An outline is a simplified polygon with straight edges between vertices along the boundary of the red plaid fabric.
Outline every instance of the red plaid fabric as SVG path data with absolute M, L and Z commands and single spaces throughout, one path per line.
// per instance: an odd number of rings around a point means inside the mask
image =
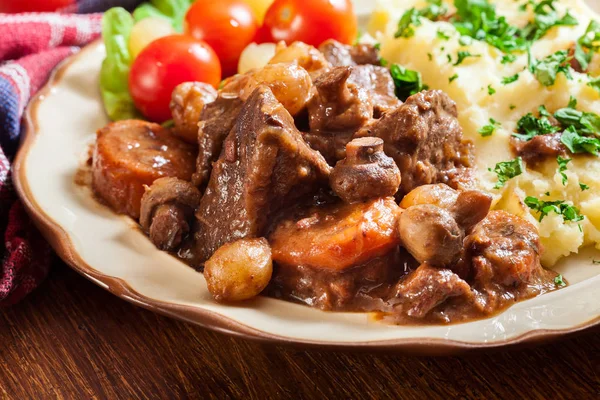
M 25 107 L 32 96 L 43 86 L 52 71 L 62 60 L 78 51 L 80 47 L 100 36 L 101 28 L 101 14 L 78 15 L 74 14 L 40 13 L 0 14 L 0 194 L 0 233 L 4 233 L 3 254 L 0 266 L 0 307 L 13 304 L 37 287 L 47 274 L 50 262 L 50 250 L 48 245 L 34 227 L 14 193 L 11 183 L 10 163 L 15 153 L 21 131 L 21 120 Z

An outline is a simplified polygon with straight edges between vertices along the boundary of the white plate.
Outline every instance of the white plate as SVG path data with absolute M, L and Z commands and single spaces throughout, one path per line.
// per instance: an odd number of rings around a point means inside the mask
M 98 87 L 98 76 L 105 49 L 100 42 L 95 42 L 61 66 L 45 88 L 31 103 L 27 117 L 28 126 L 26 138 L 16 160 L 14 177 L 17 190 L 34 220 L 61 257 L 82 274 L 117 295 L 140 306 L 213 329 L 249 338 L 269 341 L 341 347 L 391 348 L 410 352 L 439 354 L 469 349 L 488 348 L 537 341 L 575 332 L 600 323 L 600 265 L 592 265 L 592 257 L 600 258 L 599 252 L 588 251 L 565 261 L 556 268 L 572 283 L 567 288 L 519 303 L 493 318 L 449 326 L 391 326 L 372 321 L 367 314 L 351 313 L 329 313 L 270 298 L 260 298 L 240 306 L 221 305 L 212 301 L 202 275 L 165 253 L 158 251 L 129 218 L 117 215 L 94 200 L 89 190 L 74 183 L 75 174 L 97 130 L 108 122 L 101 104 Z

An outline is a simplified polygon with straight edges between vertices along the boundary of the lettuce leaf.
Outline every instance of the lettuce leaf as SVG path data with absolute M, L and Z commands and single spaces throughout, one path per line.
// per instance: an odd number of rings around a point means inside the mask
M 119 120 L 140 117 L 129 94 L 128 81 L 130 66 L 132 61 L 128 46 L 129 38 L 134 21 L 130 13 L 123 8 L 116 7 L 110 9 L 104 14 L 102 22 L 102 33 L 106 50 L 106 57 L 102 64 L 100 75 L 100 88 L 105 110 L 111 120 Z
M 135 9 L 133 13 L 133 16 L 136 22 L 142 19 L 150 17 L 162 17 L 169 20 L 177 32 L 183 32 L 183 22 L 185 14 L 190 6 L 195 0 L 150 0 L 150 1 L 142 4 Z

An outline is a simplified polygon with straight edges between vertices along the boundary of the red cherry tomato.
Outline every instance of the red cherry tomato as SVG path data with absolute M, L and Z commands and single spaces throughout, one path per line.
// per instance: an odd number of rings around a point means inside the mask
M 217 87 L 221 80 L 221 69 L 217 55 L 208 44 L 185 35 L 172 35 L 155 40 L 145 47 L 132 64 L 129 77 L 129 89 L 135 105 L 145 117 L 156 122 L 163 122 L 171 118 L 169 106 L 172 92 L 178 84 L 189 81 L 202 81 Z
M 334 39 L 343 43 L 350 44 L 357 38 L 357 20 L 350 0 L 275 0 L 266 13 L 264 25 L 270 35 L 271 41 L 277 42 L 282 40 L 289 44 L 295 41 L 301 41 L 314 46 L 318 46 L 327 39 Z
M 198 0 L 188 9 L 185 19 L 186 33 L 197 39 L 206 41 L 215 51 L 219 57 L 225 76 L 236 74 L 240 54 L 247 45 L 252 42 L 258 28 L 256 17 L 251 8 L 247 3 L 241 0 Z
M 0 0 L 0 13 L 36 12 L 46 12 L 55 11 L 61 8 L 75 3 L 75 0 Z

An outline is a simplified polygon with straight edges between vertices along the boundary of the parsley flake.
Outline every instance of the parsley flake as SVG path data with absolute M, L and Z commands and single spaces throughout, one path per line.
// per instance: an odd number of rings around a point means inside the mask
M 492 118 L 489 118 L 489 123 L 478 130 L 478 133 L 483 137 L 491 136 L 495 131 L 497 127 L 501 125 L 500 123 Z
M 510 110 L 514 110 L 516 107 L 516 105 L 512 104 L 510 104 L 509 107 Z
M 565 186 L 568 180 L 568 178 L 565 172 L 567 169 L 567 164 L 572 161 L 572 159 L 564 158 L 561 157 L 561 156 L 557 156 L 557 161 L 559 168 L 558 170 L 561 176 L 563 186 Z
M 525 141 L 531 140 L 534 136 L 549 134 L 559 131 L 559 127 L 553 125 L 549 119 L 550 115 L 545 107 L 543 105 L 538 108 L 539 118 L 534 116 L 531 112 L 520 118 L 517 124 L 517 129 L 518 133 L 513 134 L 513 136 Z
M 501 60 L 501 64 L 507 64 L 512 63 L 517 60 L 517 56 L 512 54 L 506 54 L 504 55 L 503 55 Z
M 567 11 L 565 15 L 560 18 L 556 10 L 554 4 L 557 0 L 542 0 L 537 3 L 531 2 L 525 4 L 525 10 L 528 4 L 533 5 L 534 20 L 528 23 L 520 32 L 520 36 L 530 41 L 534 41 L 543 37 L 551 28 L 559 26 L 574 26 L 578 25 L 578 21 Z
M 444 32 L 440 27 L 437 31 L 437 37 L 443 40 L 449 40 L 450 38 L 450 34 L 446 32 Z
M 536 60 L 530 57 L 530 70 L 541 84 L 545 86 L 553 86 L 556 80 L 558 73 L 563 73 L 568 79 L 572 79 L 570 60 L 573 58 L 568 55 L 568 50 L 561 50 L 554 53 L 541 60 Z
M 394 35 L 395 39 L 400 37 L 407 38 L 414 36 L 415 32 L 414 28 L 422 25 L 420 18 L 423 17 L 434 21 L 445 15 L 448 11 L 447 6 L 440 0 L 427 0 L 428 6 L 420 10 L 412 8 L 406 11 L 399 20 L 397 30 Z
M 500 162 L 496 164 L 494 169 L 489 168 L 488 170 L 495 173 L 497 175 L 498 181 L 494 187 L 494 189 L 499 189 L 503 187 L 507 181 L 513 178 L 522 174 L 525 169 L 522 158 L 518 156 L 517 158 L 509 161 Z
M 556 286 L 561 287 L 562 287 L 566 286 L 566 282 L 564 280 L 562 275 L 560 274 L 554 278 L 554 282 Z
M 561 137 L 561 142 L 573 153 L 590 153 L 597 156 L 600 155 L 600 139 L 591 137 L 583 136 L 572 126 L 569 126 L 563 133 Z
M 527 196 L 524 201 L 527 206 L 534 211 L 540 213 L 539 219 L 540 223 L 549 213 L 553 212 L 563 217 L 564 221 L 578 222 L 584 219 L 584 216 L 580 214 L 579 209 L 573 205 L 566 204 L 564 200 L 548 201 L 543 201 L 531 196 Z
M 580 65 L 583 71 L 587 70 L 592 59 L 594 53 L 600 51 L 600 22 L 592 20 L 588 26 L 585 33 L 578 40 L 575 47 L 574 57 Z
M 595 78 L 590 78 L 589 83 L 588 81 L 587 86 L 589 86 L 596 90 L 600 95 L 600 76 L 599 76 Z
M 427 89 L 427 85 L 423 85 L 422 76 L 420 72 L 414 70 L 410 70 L 398 64 L 392 64 L 390 68 L 390 73 L 394 82 L 396 95 L 400 100 L 405 101 L 408 97 L 421 91 Z
M 458 74 L 455 73 L 455 74 L 450 77 L 449 78 L 449 83 L 453 82 L 455 80 L 459 77 Z
M 519 73 L 516 74 L 512 76 L 504 77 L 500 80 L 503 85 L 507 85 L 511 83 L 516 82 L 519 78 Z
M 458 51 L 457 56 L 457 61 L 452 65 L 456 66 L 460 64 L 468 57 L 478 57 L 482 56 L 478 54 L 473 54 L 468 51 Z
M 488 90 L 488 95 L 490 95 L 490 96 L 496 93 L 496 91 L 491 85 L 491 84 L 487 86 Z
M 583 183 L 579 183 L 579 184 L 581 191 L 585 191 L 590 189 L 591 188 L 587 185 Z

